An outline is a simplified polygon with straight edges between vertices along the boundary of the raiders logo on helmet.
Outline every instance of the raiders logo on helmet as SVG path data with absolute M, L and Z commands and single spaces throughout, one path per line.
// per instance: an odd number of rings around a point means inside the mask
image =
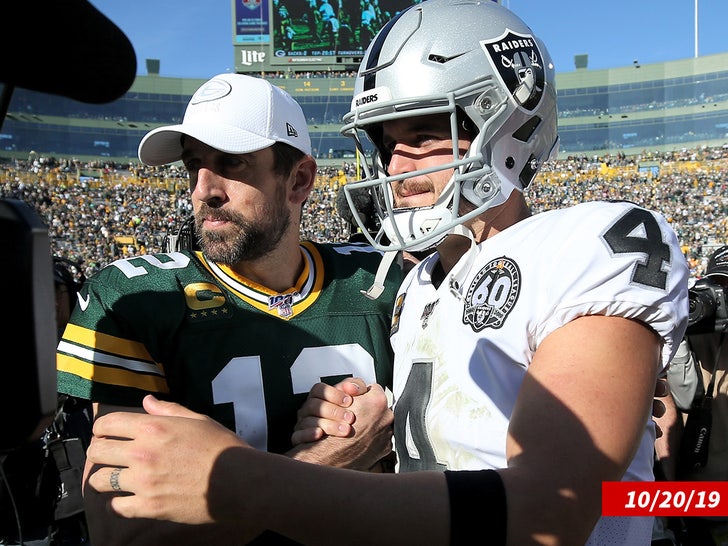
M 545 77 L 543 56 L 538 47 L 536 40 L 531 36 L 508 31 L 504 36 L 491 42 L 481 42 L 481 46 L 488 55 L 495 70 L 518 104 L 527 110 L 532 111 L 537 107 L 543 94 Z

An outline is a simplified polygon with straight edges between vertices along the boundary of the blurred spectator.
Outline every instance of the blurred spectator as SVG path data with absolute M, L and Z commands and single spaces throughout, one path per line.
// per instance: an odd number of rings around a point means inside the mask
M 76 160 L 35 157 L 30 160 L 0 165 L 0 198 L 22 199 L 36 208 L 48 225 L 54 254 L 81 264 L 81 273 L 88 276 L 117 258 L 165 250 L 164 241 L 170 235 L 174 235 L 191 212 L 188 180 L 185 172 L 173 166 L 150 168 L 137 163 L 126 165 L 95 163 L 82 164 Z M 527 191 L 526 196 L 534 212 L 567 206 L 582 201 L 602 199 L 626 199 L 664 214 L 678 235 L 693 276 L 702 276 L 711 251 L 728 241 L 728 146 L 666 152 L 645 152 L 631 157 L 620 153 L 598 157 L 573 156 L 546 164 L 537 180 Z M 317 185 L 307 202 L 302 229 L 303 237 L 322 242 L 346 241 L 350 233 L 348 224 L 337 215 L 335 202 L 338 187 L 357 176 L 355 166 L 344 161 L 340 166 L 319 167 Z M 80 177 L 78 172 L 98 171 L 98 178 Z M 639 168 L 649 163 L 650 169 Z

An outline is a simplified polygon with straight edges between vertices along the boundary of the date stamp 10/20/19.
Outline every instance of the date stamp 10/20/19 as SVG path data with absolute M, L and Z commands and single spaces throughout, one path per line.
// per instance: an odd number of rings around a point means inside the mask
M 728 482 L 658 481 L 660 482 L 604 482 L 602 488 L 602 516 L 679 516 L 721 517 L 728 516 Z

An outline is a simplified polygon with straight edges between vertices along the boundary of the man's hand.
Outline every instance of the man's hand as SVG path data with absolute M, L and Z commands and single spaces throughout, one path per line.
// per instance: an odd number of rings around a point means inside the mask
M 292 445 L 318 441 L 326 436 L 349 437 L 352 433 L 352 425 L 355 419 L 355 415 L 351 409 L 355 396 L 366 393 L 370 390 L 360 378 L 351 378 L 343 381 L 334 386 L 323 383 L 318 383 L 313 386 L 306 401 L 298 411 L 298 419 L 292 435 Z
M 208 506 L 210 479 L 222 453 L 232 448 L 245 448 L 250 447 L 232 432 L 211 419 L 174 403 L 160 401 L 149 394 L 143 401 L 143 407 L 149 413 L 113 412 L 96 419 L 93 429 L 94 435 L 87 452 L 88 461 L 95 464 L 95 471 L 89 476 L 88 485 L 100 493 L 111 493 L 110 506 L 118 514 L 125 517 L 149 517 L 191 524 L 203 524 L 215 521 Z
M 392 456 L 393 413 L 389 406 L 389 401 L 383 388 L 378 384 L 367 385 L 360 379 L 348 379 L 334 386 L 318 383 L 313 387 L 307 400 L 298 412 L 298 421 L 292 435 L 292 442 L 296 447 L 289 455 L 295 458 L 328 465 L 364 470 L 381 470 L 377 464 L 381 459 L 389 460 Z

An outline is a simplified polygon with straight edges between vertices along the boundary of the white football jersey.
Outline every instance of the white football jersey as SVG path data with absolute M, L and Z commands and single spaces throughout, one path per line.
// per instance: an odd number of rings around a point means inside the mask
M 435 252 L 411 270 L 400 289 L 394 311 L 392 341 L 395 354 L 394 389 L 396 447 L 399 471 L 496 469 L 506 467 L 505 446 L 509 420 L 523 379 L 538 346 L 550 333 L 579 316 L 595 314 L 635 318 L 648 324 L 663 338 L 662 367 L 666 368 L 684 333 L 687 323 L 688 302 L 687 295 L 688 267 L 673 230 L 662 216 L 626 202 L 590 202 L 563 209 L 541 213 L 522 221 L 472 248 L 436 288 L 430 276 L 439 258 Z M 652 518 L 609 518 L 601 518 L 589 544 L 650 544 Z M 623 479 L 653 481 L 654 424 L 651 419 L 646 422 L 641 446 Z

